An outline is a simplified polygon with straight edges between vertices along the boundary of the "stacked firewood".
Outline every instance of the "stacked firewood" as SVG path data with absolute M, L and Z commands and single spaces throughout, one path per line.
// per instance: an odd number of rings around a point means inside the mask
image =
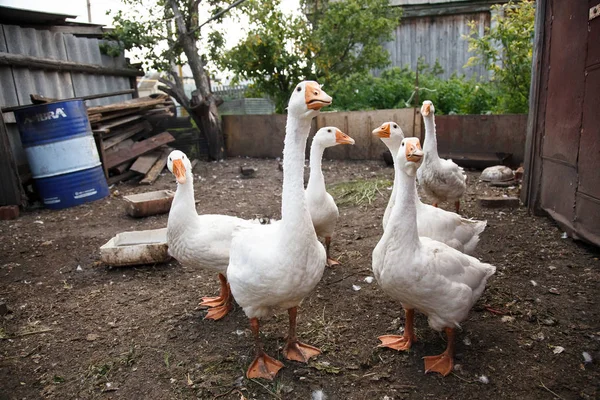
M 165 145 L 175 140 L 170 133 L 157 131 L 153 122 L 174 116 L 174 104 L 167 95 L 154 95 L 150 97 L 138 98 L 119 103 L 101 106 L 88 107 L 88 117 L 94 134 L 105 173 L 109 184 L 138 177 L 142 178 L 140 184 L 152 184 L 158 177 L 165 166 L 168 155 L 171 149 Z

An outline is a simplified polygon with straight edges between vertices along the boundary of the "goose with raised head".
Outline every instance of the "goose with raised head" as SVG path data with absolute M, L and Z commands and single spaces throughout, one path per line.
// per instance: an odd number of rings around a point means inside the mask
M 305 191 L 307 204 L 317 236 L 325 239 L 325 245 L 327 257 L 327 265 L 332 266 L 340 263 L 330 257 L 330 245 L 331 241 L 339 215 L 339 211 L 333 197 L 327 192 L 324 177 L 322 170 L 322 162 L 323 154 L 326 148 L 342 144 L 349 144 L 353 145 L 356 141 L 335 127 L 323 127 L 315 135 L 311 144 L 310 157 L 310 174 L 306 190 Z
M 424 236 L 439 241 L 467 254 L 472 254 L 478 244 L 480 235 L 485 229 L 487 222 L 464 218 L 455 213 L 423 203 L 415 190 L 415 197 L 417 213 L 417 221 L 419 236 Z M 392 121 L 383 124 L 371 133 L 378 136 L 390 151 L 395 160 L 405 135 L 397 123 Z M 383 219 L 383 228 L 385 229 L 394 204 L 398 188 L 398 184 L 394 181 L 392 192 Z M 398 169 L 398 164 L 394 162 L 394 170 Z
M 316 235 L 307 206 L 304 191 L 304 156 L 312 118 L 318 114 L 321 108 L 331 103 L 331 98 L 314 81 L 303 81 L 296 86 L 289 100 L 283 158 L 282 218 L 277 224 L 240 229 L 235 232 L 230 251 L 230 261 L 227 274 L 233 295 L 249 319 L 255 342 L 256 356 L 246 372 L 248 378 L 273 379 L 283 364 L 265 353 L 259 335 L 259 318 L 266 317 L 279 310 L 287 310 L 289 315 L 289 331 L 283 353 L 286 359 L 304 362 L 321 353 L 317 348 L 299 342 L 296 333 L 296 322 L 297 308 L 303 299 L 316 287 L 322 276 L 326 262 L 326 252 Z
M 423 147 L 424 153 L 423 165 L 418 169 L 418 179 L 426 194 L 433 199 L 433 204 L 436 208 L 440 202 L 449 201 L 454 201 L 456 213 L 458 214 L 460 210 L 460 199 L 466 191 L 466 175 L 463 169 L 449 159 L 440 158 L 438 154 L 437 143 L 436 130 L 434 118 L 435 109 L 431 101 L 424 101 L 422 106 L 421 111 L 425 126 L 425 138 Z
M 218 273 L 220 284 L 220 294 L 216 297 L 203 297 L 200 305 L 210 307 L 205 318 L 216 320 L 223 318 L 232 308 L 232 299 L 227 280 L 225 275 L 229 261 L 229 250 L 234 229 L 238 227 L 255 225 L 258 221 L 250 221 L 231 216 L 210 214 L 198 215 L 196 209 L 194 192 L 192 167 L 189 159 L 182 151 L 174 150 L 168 155 L 167 166 L 176 178 L 177 188 L 168 217 L 167 228 L 167 241 L 169 254 L 183 265 Z
M 438 372 L 445 376 L 449 374 L 453 367 L 455 330 L 466 318 L 471 308 L 484 291 L 488 278 L 495 273 L 496 267 L 480 261 L 440 242 L 424 237 L 419 237 L 417 219 L 415 175 L 423 157 L 418 138 L 404 138 L 395 161 L 398 165 L 396 172 L 395 183 L 399 186 L 395 203 L 389 220 L 383 235 L 373 252 L 373 269 L 374 275 L 382 289 L 390 296 L 401 303 L 406 312 L 406 323 L 403 335 L 388 335 L 380 336 L 381 346 L 399 350 L 408 350 L 416 339 L 414 331 L 414 310 L 427 314 L 430 327 L 438 331 L 445 330 L 448 340 L 446 349 L 441 355 L 425 357 L 425 372 Z

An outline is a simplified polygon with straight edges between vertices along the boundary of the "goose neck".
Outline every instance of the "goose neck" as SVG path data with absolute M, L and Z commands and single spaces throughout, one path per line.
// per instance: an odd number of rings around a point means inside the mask
M 193 185 L 193 178 L 187 175 L 187 181 L 183 184 L 177 183 L 177 189 L 173 201 L 171 209 L 178 211 L 172 214 L 176 217 L 180 216 L 187 219 L 191 215 L 197 215 L 195 204 L 195 199 Z M 171 212 L 169 218 L 171 220 Z
M 435 122 L 433 113 L 424 118 L 425 130 L 425 138 L 423 147 L 426 157 L 433 157 L 437 158 L 438 156 L 437 142 Z
M 303 222 L 311 225 L 310 216 L 306 204 L 304 190 L 304 158 L 307 139 L 310 128 L 312 118 L 299 118 L 288 115 L 284 144 L 283 157 L 283 170 L 282 211 L 282 220 L 286 223 L 297 224 Z
M 317 141 L 313 139 L 310 152 L 310 173 L 307 188 L 308 191 L 326 190 L 325 185 L 324 176 L 322 170 L 322 159 L 325 148 Z
M 416 208 L 418 203 L 415 200 L 417 195 L 416 190 L 415 177 L 409 176 L 400 169 L 400 167 L 395 167 L 395 175 L 394 188 L 398 188 L 393 208 L 385 231 L 393 232 L 398 242 L 408 246 L 409 244 L 417 245 L 419 241 L 418 237 Z

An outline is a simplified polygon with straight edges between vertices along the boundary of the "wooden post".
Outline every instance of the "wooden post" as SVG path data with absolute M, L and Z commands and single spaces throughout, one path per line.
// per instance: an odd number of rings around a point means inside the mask
M 0 206 L 11 205 L 21 205 L 26 198 L 20 179 L 16 163 L 14 159 L 8 136 L 8 132 L 1 111 L 0 113 L 0 199 Z

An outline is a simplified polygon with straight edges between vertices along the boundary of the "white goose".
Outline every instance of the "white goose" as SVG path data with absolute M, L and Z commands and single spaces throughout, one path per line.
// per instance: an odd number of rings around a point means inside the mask
M 168 169 L 175 175 L 177 182 L 177 188 L 169 214 L 167 226 L 167 238 L 169 253 L 182 264 L 191 267 L 197 267 L 218 273 L 221 285 L 219 297 L 203 297 L 201 305 L 211 307 L 205 318 L 216 320 L 220 319 L 228 313 L 232 306 L 232 298 L 225 275 L 229 261 L 229 251 L 233 230 L 238 227 L 255 225 L 255 221 L 249 221 L 230 216 L 220 215 L 198 215 L 195 204 L 193 182 L 193 176 L 190 159 L 182 152 L 176 149 L 170 153 L 167 162 Z
M 413 326 L 414 310 L 418 310 L 427 315 L 430 327 L 438 331 L 445 330 L 448 338 L 447 349 L 441 355 L 425 357 L 425 372 L 438 372 L 445 376 L 451 372 L 453 365 L 455 329 L 467 316 L 471 308 L 483 292 L 488 278 L 495 273 L 496 268 L 489 264 L 483 263 L 444 244 L 425 237 L 418 237 L 415 176 L 423 155 L 418 138 L 404 138 L 395 161 L 398 165 L 395 181 L 399 187 L 396 200 L 386 230 L 373 252 L 373 270 L 378 283 L 386 293 L 401 303 L 406 312 L 406 323 L 404 335 L 386 335 L 379 337 L 382 347 L 389 347 L 398 350 L 408 350 L 416 339 Z
M 434 117 L 435 110 L 432 101 L 424 101 L 421 110 L 425 126 L 424 154 L 423 164 L 418 171 L 418 179 L 426 194 L 433 199 L 433 206 L 437 207 L 439 202 L 448 201 L 454 201 L 457 214 L 460 210 L 460 199 L 463 195 L 466 189 L 466 176 L 463 169 L 450 160 L 440 158 L 438 154 L 436 132 Z
M 339 211 L 333 198 L 326 190 L 323 172 L 322 171 L 322 160 L 324 149 L 341 144 L 354 144 L 356 141 L 335 127 L 323 127 L 315 135 L 311 144 L 310 157 L 310 175 L 305 193 L 308 207 L 317 236 L 325 238 L 325 243 L 327 258 L 327 265 L 331 266 L 339 264 L 339 262 L 330 258 L 330 248 L 331 238 L 334 232 L 337 220 L 339 216 Z
M 321 107 L 331 104 L 331 99 L 316 82 L 307 81 L 298 83 L 289 100 L 283 160 L 282 218 L 277 224 L 253 227 L 236 231 L 231 245 L 230 262 L 227 273 L 233 295 L 248 317 L 255 340 L 256 357 L 247 370 L 247 378 L 273 379 L 283 364 L 265 354 L 259 338 L 259 318 L 268 316 L 274 311 L 287 309 L 289 314 L 289 332 L 283 354 L 287 359 L 305 362 L 311 357 L 321 353 L 317 348 L 299 342 L 296 335 L 296 317 L 298 305 L 315 287 L 321 279 L 326 261 L 326 252 L 316 235 L 305 199 L 303 180 L 305 148 L 312 118 L 317 115 Z
M 467 254 L 471 254 L 475 249 L 479 241 L 479 236 L 485 229 L 487 221 L 480 221 L 464 218 L 457 214 L 423 203 L 415 191 L 415 197 L 417 213 L 417 221 L 419 236 L 424 236 L 439 241 Z M 380 137 L 383 143 L 387 146 L 395 161 L 404 136 L 403 132 L 396 122 L 391 121 L 383 124 L 371 132 L 376 136 Z M 394 182 L 393 189 L 383 219 L 383 228 L 385 229 L 394 204 L 398 188 L 398 184 Z M 399 166 L 394 162 L 395 171 Z

